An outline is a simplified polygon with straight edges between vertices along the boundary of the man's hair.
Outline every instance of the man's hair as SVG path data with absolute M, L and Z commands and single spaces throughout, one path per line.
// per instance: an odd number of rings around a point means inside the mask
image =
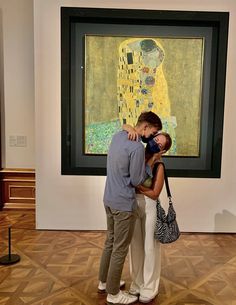
M 141 125 L 140 124 L 145 122 L 154 127 L 157 127 L 159 131 L 160 130 L 162 129 L 162 124 L 161 120 L 158 115 L 151 111 L 147 111 L 149 112 L 142 112 L 138 118 L 137 125 Z

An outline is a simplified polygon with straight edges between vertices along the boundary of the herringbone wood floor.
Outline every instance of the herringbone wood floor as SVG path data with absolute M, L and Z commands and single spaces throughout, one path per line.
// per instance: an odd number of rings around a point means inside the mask
M 8 223 L 12 222 L 12 252 L 21 255 L 21 261 L 15 265 L 7 266 L 0 266 L 0 305 L 20 305 L 24 304 L 37 305 L 100 305 L 105 304 L 106 295 L 97 294 L 97 277 L 100 257 L 105 237 L 105 232 L 57 231 L 43 231 L 34 229 L 35 225 L 33 212 L 10 212 L 0 212 L 1 225 L 0 230 L 1 237 L 0 244 L 0 256 L 7 254 L 7 230 L 3 228 Z M 162 272 L 159 296 L 149 304 L 154 305 L 236 305 L 236 234 L 183 234 L 176 243 L 162 246 Z M 127 259 L 123 273 L 123 278 L 126 282 L 126 289 L 129 289 L 130 279 Z

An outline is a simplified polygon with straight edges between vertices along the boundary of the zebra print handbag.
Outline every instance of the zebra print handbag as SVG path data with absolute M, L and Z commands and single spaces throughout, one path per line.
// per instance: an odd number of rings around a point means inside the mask
M 176 213 L 173 206 L 171 193 L 169 187 L 168 179 L 164 163 L 163 162 L 164 170 L 164 174 L 166 190 L 169 201 L 169 206 L 167 215 L 160 202 L 158 198 L 157 201 L 157 219 L 154 234 L 154 238 L 158 240 L 162 243 L 164 244 L 169 243 L 171 243 L 175 241 L 179 238 L 180 234 L 180 233 L 176 218 Z

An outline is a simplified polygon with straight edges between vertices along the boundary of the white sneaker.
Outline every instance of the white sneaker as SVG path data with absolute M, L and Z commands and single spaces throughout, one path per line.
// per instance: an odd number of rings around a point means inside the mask
M 150 298 L 146 297 L 140 295 L 139 298 L 139 302 L 143 303 L 147 303 L 151 302 L 154 298 Z
M 98 290 L 99 293 L 105 293 L 106 291 L 106 282 L 103 282 L 99 281 Z M 120 280 L 120 288 L 124 287 L 125 286 L 125 282 L 124 280 Z
M 111 305 L 118 304 L 130 304 L 135 303 L 138 299 L 138 297 L 137 296 L 133 296 L 129 294 L 128 293 L 123 291 L 119 291 L 119 293 L 115 295 L 109 294 L 107 296 L 107 304 Z
M 139 296 L 140 295 L 140 291 L 137 289 L 130 287 L 129 292 L 129 294 L 136 296 Z

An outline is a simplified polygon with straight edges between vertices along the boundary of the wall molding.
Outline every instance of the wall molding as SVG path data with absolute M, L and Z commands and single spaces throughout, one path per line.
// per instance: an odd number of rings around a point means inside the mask
M 1 199 L 0 204 L 0 209 L 35 209 L 35 169 L 11 169 L 5 168 L 0 170 Z

